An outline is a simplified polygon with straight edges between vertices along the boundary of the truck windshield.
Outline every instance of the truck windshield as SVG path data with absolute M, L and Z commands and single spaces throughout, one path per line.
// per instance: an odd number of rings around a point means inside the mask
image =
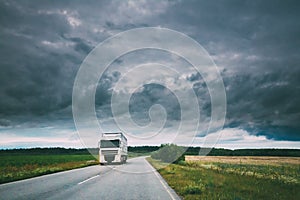
M 115 148 L 120 146 L 120 141 L 118 140 L 101 140 L 100 145 L 101 148 Z

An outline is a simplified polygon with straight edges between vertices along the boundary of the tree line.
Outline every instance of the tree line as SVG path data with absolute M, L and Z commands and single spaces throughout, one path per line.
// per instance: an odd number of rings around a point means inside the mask
M 209 152 L 208 155 L 211 156 L 281 156 L 300 157 L 300 149 L 237 149 L 235 150 L 219 148 L 208 149 L 206 148 L 202 148 L 202 152 Z M 58 147 L 56 148 L 34 148 L 14 149 L 0 150 L 0 155 L 23 155 L 21 154 L 38 155 L 69 154 L 89 154 L 91 151 L 94 155 L 98 153 L 98 148 L 81 149 L 69 148 L 62 148 Z M 149 153 L 158 151 L 162 147 L 166 145 L 166 144 L 159 146 L 128 146 L 128 152 L 141 153 Z M 201 147 L 181 147 L 181 151 L 186 155 L 199 155 L 199 150 L 200 152 Z

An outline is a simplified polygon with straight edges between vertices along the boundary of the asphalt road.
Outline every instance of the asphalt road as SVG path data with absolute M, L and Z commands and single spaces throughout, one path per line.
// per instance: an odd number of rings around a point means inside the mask
M 144 157 L 139 157 L 137 158 L 129 159 L 127 163 L 123 165 L 107 166 L 94 166 L 62 172 L 38 177 L 0 185 L 0 199 L 6 200 L 7 199 L 60 199 L 64 200 L 71 199 L 107 199 L 111 200 L 116 199 L 161 199 L 165 200 L 170 199 L 180 199 L 177 195 L 167 184 L 148 162 L 146 161 Z

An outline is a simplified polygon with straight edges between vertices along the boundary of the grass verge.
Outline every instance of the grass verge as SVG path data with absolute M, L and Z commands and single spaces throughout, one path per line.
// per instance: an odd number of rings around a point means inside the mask
M 243 199 L 300 199 L 299 182 L 288 182 L 277 179 L 273 179 L 268 176 L 269 170 L 279 173 L 281 168 L 277 166 L 269 166 L 269 168 L 264 168 L 259 171 L 259 166 L 257 164 L 254 169 L 252 165 L 247 166 L 246 165 L 240 166 L 236 164 L 227 165 L 223 163 L 214 163 L 213 166 L 217 166 L 217 171 L 207 163 L 201 166 L 201 163 L 191 163 L 181 162 L 181 164 L 175 164 L 165 165 L 159 161 L 149 157 L 147 160 L 151 163 L 174 190 L 184 199 L 236 199 L 234 200 Z M 261 176 L 252 176 L 246 173 L 232 173 L 232 171 L 237 171 L 246 166 L 246 167 L 247 171 L 257 172 L 258 170 Z M 299 166 L 288 166 L 295 170 L 290 173 L 289 171 L 282 172 L 287 176 L 290 176 L 296 180 L 299 172 L 295 174 L 296 170 L 299 170 Z

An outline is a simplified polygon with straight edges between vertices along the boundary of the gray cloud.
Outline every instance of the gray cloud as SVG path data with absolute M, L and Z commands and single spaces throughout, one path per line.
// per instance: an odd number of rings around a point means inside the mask
M 299 6 L 299 1 L 252 1 L 192 1 L 130 2 L 90 1 L 85 2 L 75 1 L 42 2 L 30 1 L 0 1 L 0 68 L 0 126 L 23 125 L 42 117 L 41 123 L 51 120 L 72 121 L 71 104 L 72 88 L 76 73 L 82 61 L 94 46 L 113 34 L 136 27 L 157 26 L 171 28 L 187 34 L 204 46 L 212 56 L 222 74 L 226 88 L 228 108 L 226 126 L 242 128 L 255 135 L 263 135 L 276 140 L 300 140 L 300 108 L 299 104 L 300 96 L 300 61 L 299 54 L 300 50 Z M 168 111 L 170 119 L 175 120 L 179 119 L 178 105 L 170 93 L 164 93 L 162 88 L 153 87 L 148 85 L 140 92 L 132 96 L 132 116 L 142 123 L 148 121 L 147 110 L 152 103 L 162 103 Z M 111 90 L 122 74 L 116 70 L 106 74 L 100 81 L 97 89 L 96 100 L 97 109 L 104 111 L 97 116 L 104 118 L 111 116 L 110 106 Z M 199 74 L 187 72 L 187 81 L 193 82 L 204 116 L 209 118 L 210 112 L 209 94 Z M 139 56 L 136 62 L 148 60 L 147 56 Z M 154 59 L 156 54 L 148 56 Z M 122 63 L 122 58 L 115 63 Z
M 151 107 L 156 104 L 162 105 L 165 109 L 167 114 L 167 121 L 174 120 L 179 121 L 181 116 L 180 109 L 181 111 L 180 105 L 175 95 L 168 89 L 161 85 L 152 83 L 153 84 L 148 84 L 143 86 L 142 91 L 133 93 L 133 94 L 129 103 L 129 110 L 132 115 L 133 120 L 135 120 L 138 124 L 143 125 L 147 125 L 151 121 L 149 118 L 149 111 Z

